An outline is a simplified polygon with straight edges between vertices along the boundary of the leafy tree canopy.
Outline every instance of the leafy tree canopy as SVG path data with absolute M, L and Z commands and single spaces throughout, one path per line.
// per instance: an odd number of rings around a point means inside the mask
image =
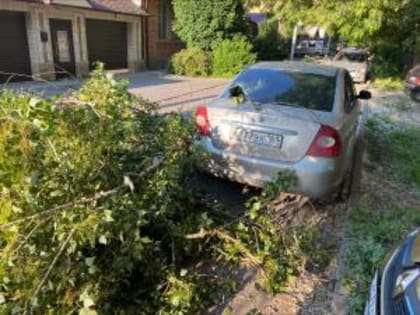
M 216 41 L 228 38 L 232 38 L 234 34 L 241 33 L 245 30 L 245 23 L 244 12 L 241 0 L 175 0 L 173 3 L 176 18 L 173 27 L 176 34 L 189 46 L 197 47 L 206 50 L 210 50 L 212 44 Z
M 273 7 L 279 17 L 283 17 L 287 24 L 302 22 L 306 24 L 312 23 L 324 26 L 331 32 L 335 32 L 344 38 L 352 42 L 360 42 L 375 35 L 386 25 L 393 22 L 400 17 L 407 5 L 407 2 L 396 0 L 352 0 L 348 1 L 328 0 L 303 0 L 295 1 L 288 0 L 278 3 Z
M 416 38 L 419 33 L 420 9 L 420 0 L 350 0 L 346 1 L 338 0 L 285 0 L 281 1 L 265 0 L 245 0 L 245 5 L 261 5 L 267 7 L 290 28 L 298 23 L 320 25 L 327 29 L 330 34 L 337 35 L 345 40 L 351 45 L 360 45 L 368 47 L 376 54 L 385 66 L 384 71 L 390 74 L 399 72 L 405 64 L 409 63 L 408 57 L 414 52 L 416 45 Z

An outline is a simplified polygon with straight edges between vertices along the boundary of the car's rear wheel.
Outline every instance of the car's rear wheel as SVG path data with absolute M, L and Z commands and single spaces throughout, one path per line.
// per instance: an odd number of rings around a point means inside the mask
M 353 170 L 354 168 L 352 164 L 352 167 L 347 170 L 342 182 L 339 187 L 337 194 L 337 200 L 340 202 L 345 202 L 349 199 L 351 195 L 351 191 L 353 175 Z
M 415 102 L 420 103 L 420 89 L 416 89 L 418 90 L 414 90 L 410 93 L 411 99 Z
M 353 185 L 354 173 L 356 166 L 357 162 L 356 161 L 357 158 L 360 153 L 361 140 L 358 136 L 358 138 L 354 147 L 351 159 L 350 164 L 343 178 L 342 182 L 338 188 L 336 197 L 338 202 L 346 202 L 351 196 L 353 192 Z

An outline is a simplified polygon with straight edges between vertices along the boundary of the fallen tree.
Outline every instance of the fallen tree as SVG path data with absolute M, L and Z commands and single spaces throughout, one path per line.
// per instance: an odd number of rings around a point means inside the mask
M 296 272 L 297 253 L 288 248 L 294 242 L 278 230 L 267 205 L 279 189 L 288 188 L 277 183 L 261 196 L 250 201 L 247 212 L 242 216 L 234 218 L 200 191 L 193 178 L 197 168 L 206 157 L 200 148 L 193 145 L 195 129 L 176 114 L 162 116 L 155 114 L 155 105 L 127 92 L 127 82 L 114 80 L 98 68 L 77 92 L 57 98 L 47 99 L 19 92 L 0 91 L 0 313 L 15 314 L 77 313 L 82 314 L 171 314 L 194 313 L 216 302 L 213 291 L 222 288 L 220 277 L 200 274 L 194 267 L 200 262 L 222 260 L 229 263 L 250 262 L 262 270 L 264 287 L 273 293 L 281 290 L 289 276 Z M 287 177 L 282 177 L 282 183 L 291 183 Z

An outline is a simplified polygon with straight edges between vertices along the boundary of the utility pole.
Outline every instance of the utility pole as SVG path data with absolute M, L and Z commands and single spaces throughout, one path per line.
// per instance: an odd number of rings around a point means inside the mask
M 297 39 L 298 28 L 299 28 L 298 24 L 297 23 L 294 27 L 292 41 L 290 56 L 290 60 L 293 60 L 294 58 L 296 45 Z

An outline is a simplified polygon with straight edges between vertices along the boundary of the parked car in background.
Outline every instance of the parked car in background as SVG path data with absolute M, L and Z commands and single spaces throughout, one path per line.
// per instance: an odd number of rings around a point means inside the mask
M 337 53 L 333 59 L 326 58 L 317 60 L 316 63 L 323 65 L 327 65 L 339 67 L 344 68 L 348 70 L 354 82 L 359 83 L 364 83 L 372 76 L 371 69 L 371 58 L 366 50 L 355 48 L 343 48 Z
M 296 47 L 295 56 L 301 57 L 306 56 L 326 56 L 330 54 L 331 49 L 324 39 L 316 39 L 318 40 L 312 39 L 314 40 L 301 40 L 298 42 Z
M 261 62 L 247 68 L 238 74 L 219 97 L 206 106 L 198 106 L 195 117 L 202 144 L 211 155 L 210 170 L 214 175 L 226 177 L 238 182 L 260 187 L 276 178 L 280 170 L 293 170 L 298 178 L 297 192 L 313 197 L 322 197 L 335 190 L 342 184 L 352 165 L 361 119 L 361 105 L 358 99 L 369 99 L 371 94 L 365 90 L 356 95 L 352 80 L 347 70 L 335 67 L 298 62 Z
M 371 74 L 371 65 L 369 55 L 367 51 L 362 49 L 356 48 L 344 48 L 336 54 L 331 64 L 340 67 L 347 69 L 355 82 L 360 83 L 365 83 L 369 78 Z
M 418 102 L 420 103 L 420 64 L 411 69 L 407 74 L 404 82 L 405 92 L 410 96 L 413 101 Z
M 403 244 L 396 249 L 385 263 L 384 266 L 376 271 L 370 286 L 368 299 L 365 308 L 364 315 L 420 315 L 420 234 L 418 229 L 408 235 Z

